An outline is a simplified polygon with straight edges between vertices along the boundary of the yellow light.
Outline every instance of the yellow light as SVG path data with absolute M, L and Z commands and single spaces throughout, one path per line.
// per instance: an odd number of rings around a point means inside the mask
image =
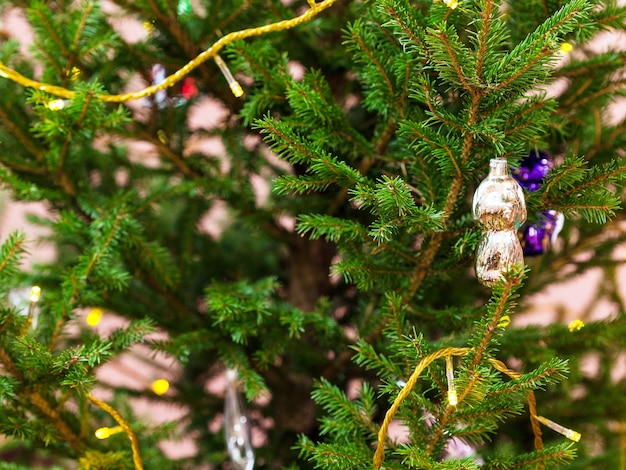
M 77 80 L 81 74 L 81 70 L 77 67 L 75 66 L 66 72 L 66 74 L 72 82 L 73 81 Z
M 459 6 L 459 2 L 456 0 L 444 0 L 444 3 L 451 9 L 455 9 Z
M 578 442 L 581 438 L 581 434 L 578 432 L 565 427 L 546 418 L 541 416 L 536 416 L 537 420 L 551 429 L 563 435 L 567 438 L 573 441 Z
M 458 402 L 458 398 L 456 390 L 452 389 L 454 390 L 448 390 L 448 402 L 450 406 L 457 406 Z
M 94 327 L 98 325 L 103 315 L 103 311 L 99 308 L 93 308 L 88 314 L 86 318 L 86 322 L 89 326 Z
M 241 97 L 244 93 L 243 89 L 237 80 L 234 78 L 227 65 L 219 55 L 215 55 L 214 59 L 219 68 L 226 79 L 232 92 L 235 97 Z
M 454 373 L 453 369 L 452 356 L 449 355 L 445 357 L 446 363 L 446 373 L 448 388 L 448 402 L 450 406 L 456 406 L 458 403 L 458 398 L 454 382 Z
M 144 29 L 146 30 L 149 35 L 153 34 L 155 30 L 155 28 L 152 22 L 148 21 L 144 21 L 143 24 Z
M 169 382 L 165 379 L 158 379 L 153 382 L 151 386 L 152 390 L 155 394 L 161 396 L 168 392 L 170 386 Z
M 168 141 L 167 134 L 161 129 L 160 128 L 157 132 L 157 137 L 159 140 L 159 141 L 165 145 L 169 142 Z
M 58 100 L 53 100 L 47 103 L 46 106 L 49 109 L 53 111 L 57 111 L 63 109 L 65 106 L 65 100 L 61 99 L 56 99 Z
M 511 320 L 509 315 L 505 315 L 501 317 L 501 318 L 497 325 L 497 326 L 501 328 L 505 328 L 510 324 Z
M 234 82 L 229 84 L 230 88 L 232 92 L 235 97 L 240 97 L 244 94 L 244 90 L 238 82 Z
M 100 428 L 95 431 L 95 437 L 100 440 L 107 439 L 112 435 L 119 433 L 123 431 L 123 429 L 121 426 L 111 427 L 113 428 L 106 427 Z
M 568 328 L 570 332 L 573 332 L 578 331 L 583 328 L 585 324 L 582 320 L 578 319 L 576 319 L 569 323 Z
M 560 50 L 564 53 L 566 54 L 571 52 L 573 50 L 573 46 L 572 44 L 568 42 L 565 42 L 560 45 Z
M 38 286 L 32 286 L 30 293 L 30 301 L 33 302 L 38 302 L 40 298 L 41 292 L 41 288 Z

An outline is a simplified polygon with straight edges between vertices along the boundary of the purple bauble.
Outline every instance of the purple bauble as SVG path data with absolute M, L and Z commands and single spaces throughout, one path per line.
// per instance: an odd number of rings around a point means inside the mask
M 531 150 L 528 156 L 521 160 L 519 168 L 513 170 L 512 175 L 520 184 L 523 188 L 532 192 L 538 190 L 553 165 L 550 155 L 546 152 L 542 150 Z
M 564 219 L 563 214 L 552 209 L 547 211 L 542 211 L 536 224 L 529 224 L 523 227 L 521 237 L 521 241 L 524 255 L 528 256 L 539 255 L 547 251 L 552 243 L 557 237 L 563 227 Z

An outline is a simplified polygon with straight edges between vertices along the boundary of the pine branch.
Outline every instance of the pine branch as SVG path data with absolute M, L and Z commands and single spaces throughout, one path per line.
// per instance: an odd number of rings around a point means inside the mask
M 24 246 L 26 238 L 26 234 L 22 232 L 17 231 L 10 234 L 6 241 L 4 242 L 0 248 L 0 271 L 2 275 L 1 277 L 3 280 L 10 276 L 14 275 L 17 271 L 21 256 L 27 251 Z

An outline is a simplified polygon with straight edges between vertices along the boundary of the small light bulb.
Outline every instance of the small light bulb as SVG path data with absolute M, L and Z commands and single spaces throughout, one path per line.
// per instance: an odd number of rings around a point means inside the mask
M 94 327 L 98 325 L 103 315 L 103 311 L 99 308 L 93 308 L 88 314 L 86 318 L 86 322 L 89 326 Z
M 459 5 L 459 1 L 457 0 L 444 0 L 444 3 L 451 9 L 456 9 Z
M 454 373 L 453 369 L 452 356 L 445 356 L 446 364 L 446 374 L 448 386 L 448 402 L 450 406 L 456 406 L 458 403 L 458 398 L 454 383 Z
M 509 315 L 505 315 L 501 317 L 501 318 L 497 325 L 497 326 L 501 328 L 505 328 L 510 324 L 511 320 Z
M 46 106 L 49 109 L 53 111 L 57 111 L 62 109 L 64 108 L 66 103 L 65 100 L 61 99 L 56 99 L 58 100 L 53 100 L 47 103 Z
M 153 382 L 151 386 L 152 390 L 155 394 L 161 396 L 168 392 L 170 386 L 169 382 L 165 379 L 158 379 Z
M 239 97 L 243 96 L 244 92 L 243 88 L 241 86 L 238 82 L 234 81 L 236 82 L 230 83 L 229 84 L 230 88 L 232 92 L 235 97 Z
M 565 427 L 546 418 L 541 416 L 536 416 L 537 420 L 549 428 L 561 434 L 567 438 L 573 441 L 578 442 L 581 438 L 581 434 L 578 432 Z
M 66 72 L 66 74 L 69 78 L 71 81 L 75 81 L 79 78 L 81 74 L 81 70 L 77 67 L 75 66 Z
M 560 46 L 560 50 L 564 53 L 566 54 L 570 53 L 573 49 L 573 45 L 571 43 L 567 42 L 563 42 Z
M 94 434 L 96 438 L 102 440 L 107 439 L 112 435 L 122 432 L 123 432 L 123 428 L 120 426 L 109 428 L 111 427 L 103 427 L 96 430 Z
M 146 30 L 149 35 L 153 34 L 155 30 L 154 24 L 152 22 L 148 21 L 144 21 L 143 24 L 144 29 Z
M 157 137 L 162 144 L 167 145 L 168 141 L 168 139 L 167 135 L 164 130 L 160 129 L 157 132 Z
M 448 402 L 450 406 L 457 406 L 458 402 L 458 398 L 456 390 L 452 389 L 453 390 L 448 390 Z
M 235 97 L 241 97 L 244 93 L 243 89 L 237 80 L 234 78 L 227 65 L 219 55 L 215 55 L 214 59 L 219 68 L 226 79 L 232 92 Z
M 585 324 L 582 320 L 578 319 L 576 319 L 569 323 L 568 328 L 570 332 L 575 332 L 581 330 L 585 325 Z
M 38 286 L 34 286 L 31 288 L 30 295 L 30 301 L 33 302 L 38 302 L 40 298 L 41 292 L 41 288 Z

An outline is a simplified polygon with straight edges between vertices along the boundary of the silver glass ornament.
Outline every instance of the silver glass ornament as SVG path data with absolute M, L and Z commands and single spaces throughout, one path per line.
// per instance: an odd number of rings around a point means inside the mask
M 477 277 L 482 284 L 488 287 L 492 287 L 495 283 L 509 267 L 516 264 L 520 265 L 524 265 L 523 252 L 517 233 L 513 230 L 488 230 L 483 234 L 476 253 L 475 269 Z
M 481 225 L 484 231 L 477 250 L 475 267 L 478 280 L 487 287 L 492 287 L 505 271 L 515 264 L 523 265 L 523 251 L 516 231 L 526 219 L 526 206 L 522 188 L 518 182 L 508 174 L 507 160 L 497 158 L 490 161 L 490 171 L 487 177 L 480 183 L 475 192 L 473 202 L 473 216 Z
M 473 202 L 473 216 L 487 230 L 518 229 L 526 219 L 526 206 L 522 188 L 518 182 L 509 175 L 506 159 L 495 158 L 490 161 L 490 171 L 487 177 L 480 183 L 475 192 Z
M 230 457 L 233 469 L 238 470 L 251 470 L 254 468 L 255 456 L 251 441 L 251 436 L 250 427 L 243 402 L 238 387 L 237 372 L 229 369 L 226 373 L 227 383 L 225 396 L 224 415 L 224 428 L 227 451 Z

